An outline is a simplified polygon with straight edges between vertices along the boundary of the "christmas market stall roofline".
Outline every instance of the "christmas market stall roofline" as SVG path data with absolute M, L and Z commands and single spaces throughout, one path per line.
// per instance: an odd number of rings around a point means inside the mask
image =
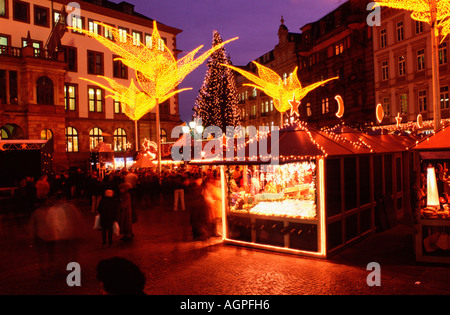
M 314 130 L 300 124 L 289 126 L 280 131 L 278 142 L 272 144 L 269 133 L 267 141 L 269 147 L 268 152 L 272 152 L 273 146 L 278 145 L 280 159 L 278 164 L 296 167 L 305 162 L 310 162 L 314 169 L 313 192 L 313 202 L 317 210 L 316 218 L 291 217 L 285 214 L 276 214 L 271 215 L 253 214 L 250 205 L 248 211 L 244 209 L 237 212 L 230 212 L 229 171 L 231 165 L 242 165 L 245 170 L 255 169 L 257 162 L 219 161 L 200 161 L 190 162 L 199 165 L 221 165 L 222 185 L 222 204 L 224 232 L 224 241 L 227 243 L 315 257 L 325 258 L 350 245 L 357 240 L 375 231 L 376 227 L 375 217 L 378 211 L 379 199 L 380 195 L 393 196 L 403 199 L 407 197 L 403 189 L 395 186 L 396 167 L 403 169 L 403 162 L 408 160 L 408 146 L 417 141 L 410 136 L 394 135 L 370 135 L 349 129 L 337 131 Z M 390 216 L 401 216 L 410 203 L 404 202 L 401 207 L 397 201 L 396 207 L 385 210 L 392 212 Z M 272 194 L 262 193 L 263 198 L 279 198 L 286 200 L 281 194 Z M 404 187 L 410 187 L 408 179 L 403 179 Z M 387 191 L 390 186 L 395 192 Z M 374 163 L 375 160 L 387 163 Z M 290 202 L 297 202 L 292 197 Z M 398 160 L 400 164 L 392 163 Z M 236 230 L 240 233 L 237 237 Z

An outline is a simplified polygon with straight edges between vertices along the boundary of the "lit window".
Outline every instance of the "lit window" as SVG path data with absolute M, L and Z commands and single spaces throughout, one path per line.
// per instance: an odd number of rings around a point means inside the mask
M 344 49 L 344 44 L 345 43 L 341 42 L 337 44 L 335 44 L 335 55 L 338 55 L 343 53 Z
M 105 38 L 112 40 L 114 40 L 114 37 L 112 32 L 110 28 L 106 27 L 104 27 L 104 34 L 103 34 Z M 115 26 L 110 26 L 113 27 Z
M 330 113 L 329 112 L 329 99 L 327 98 L 323 99 L 322 100 L 322 114 Z
M 400 95 L 400 112 L 403 116 L 403 114 L 407 114 L 407 94 L 405 93 Z
M 53 134 L 51 130 L 49 129 L 45 129 L 41 131 L 41 135 L 40 136 L 41 140 L 50 140 L 53 136 Z
M 8 0 L 0 0 L 0 17 L 6 17 L 7 9 L 7 3 L 6 1 Z
M 417 70 L 420 71 L 425 69 L 425 56 L 424 49 L 420 49 L 422 50 L 417 51 Z
M 448 109 L 449 107 L 449 87 L 447 86 L 444 86 L 440 87 L 440 105 L 441 109 Z
M 142 34 L 139 32 L 133 31 L 132 33 L 133 41 L 133 45 L 136 46 L 140 46 L 140 45 L 142 41 Z
M 95 34 L 95 35 L 99 35 L 101 32 L 99 23 L 95 21 L 90 20 L 88 23 L 88 28 L 89 32 Z
M 67 83 L 64 87 L 65 105 L 65 110 L 75 111 L 76 109 L 76 85 L 68 84 Z
M 78 134 L 76 129 L 70 126 L 65 129 L 66 143 L 66 152 L 78 152 Z
M 121 128 L 119 128 L 114 131 L 114 151 L 126 151 L 127 136 L 125 130 Z
M 91 87 L 88 91 L 89 99 L 89 111 L 92 112 L 102 112 L 103 108 L 103 90 L 100 88 L 95 88 Z
M 114 112 L 115 114 L 119 114 L 122 113 L 121 102 L 114 100 L 113 102 L 114 108 Z
M 90 143 L 90 150 L 94 150 L 98 146 L 100 142 L 103 142 L 102 130 L 100 128 L 96 127 L 92 128 L 89 133 Z
M 119 41 L 123 43 L 126 43 L 127 41 L 127 36 L 128 30 L 124 28 L 120 28 L 119 26 Z
M 74 33 L 78 33 L 82 34 L 81 30 L 83 29 L 83 19 L 79 16 L 73 15 L 72 18 L 72 23 L 73 31 Z

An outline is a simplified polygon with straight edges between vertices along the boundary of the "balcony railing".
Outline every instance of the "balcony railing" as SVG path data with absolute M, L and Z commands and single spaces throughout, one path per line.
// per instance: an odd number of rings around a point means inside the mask
M 58 52 L 55 52 L 44 49 L 37 48 L 33 48 L 33 52 L 32 56 L 36 58 L 44 59 L 49 60 L 58 60 Z M 0 56 L 19 57 L 23 57 L 23 49 L 25 48 L 18 47 L 6 46 L 0 45 Z
M 0 55 L 3 55 L 15 57 L 21 57 L 21 48 L 9 46 L 6 46 L 0 45 Z

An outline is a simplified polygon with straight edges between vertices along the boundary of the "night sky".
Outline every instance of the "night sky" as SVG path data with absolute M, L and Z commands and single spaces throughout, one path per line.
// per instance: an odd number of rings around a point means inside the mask
M 211 48 L 213 30 L 218 30 L 223 40 L 239 37 L 239 39 L 226 45 L 225 49 L 234 65 L 244 65 L 273 49 L 278 42 L 277 32 L 282 15 L 290 32 L 300 32 L 299 28 L 308 23 L 316 21 L 342 4 L 346 0 L 127 0 L 134 5 L 136 11 L 162 23 L 183 30 L 177 37 L 177 48 L 188 53 L 202 44 L 206 48 Z M 180 103 L 180 118 L 184 121 L 190 121 L 194 104 L 206 72 L 206 62 L 192 73 L 187 76 L 179 88 L 191 87 L 192 91 L 187 91 L 179 93 Z

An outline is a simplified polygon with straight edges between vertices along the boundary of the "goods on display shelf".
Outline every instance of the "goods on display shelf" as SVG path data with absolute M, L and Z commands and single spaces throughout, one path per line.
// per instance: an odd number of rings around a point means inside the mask
M 245 213 L 259 215 L 280 217 L 284 218 L 307 219 L 317 219 L 316 207 L 315 168 L 314 162 L 305 161 L 280 165 L 262 166 L 264 168 L 268 167 L 267 172 L 262 171 L 261 166 L 254 166 L 244 167 L 244 170 L 240 170 L 239 166 L 229 169 L 228 183 L 229 189 L 229 204 L 231 213 Z

